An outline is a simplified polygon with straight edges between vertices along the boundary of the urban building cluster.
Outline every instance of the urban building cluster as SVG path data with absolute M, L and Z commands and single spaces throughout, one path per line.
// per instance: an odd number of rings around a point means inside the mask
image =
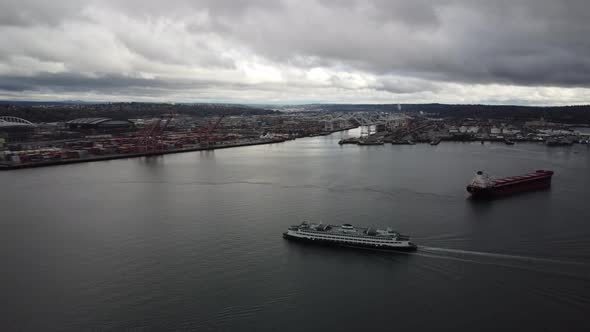
M 588 144 L 590 139 L 590 127 L 586 124 L 569 124 L 547 121 L 542 118 L 525 121 L 514 121 L 510 119 L 442 118 L 433 117 L 429 114 L 421 113 L 412 115 L 390 114 L 374 114 L 365 116 L 360 137 L 342 140 L 340 144 L 380 145 L 385 143 L 402 144 L 429 143 L 436 145 L 443 141 L 498 141 L 510 144 L 517 142 L 539 142 L 551 146 L 580 144 Z
M 510 145 L 516 142 L 541 142 L 550 146 L 579 144 L 587 144 L 590 139 L 590 129 L 587 124 L 566 124 L 549 121 L 542 118 L 514 121 L 509 119 L 447 118 L 423 112 L 406 113 L 398 112 L 331 112 L 319 111 L 273 112 L 266 114 L 254 114 L 197 116 L 173 111 L 150 117 L 136 117 L 127 119 L 100 117 L 90 117 L 70 119 L 63 121 L 33 123 L 25 119 L 13 116 L 0 116 L 0 168 L 13 168 L 139 156 L 280 142 L 301 137 L 323 135 L 342 130 L 361 127 L 360 136 L 339 141 L 343 144 L 378 145 L 387 143 L 398 144 L 428 143 L 435 145 L 443 141 L 500 141 Z

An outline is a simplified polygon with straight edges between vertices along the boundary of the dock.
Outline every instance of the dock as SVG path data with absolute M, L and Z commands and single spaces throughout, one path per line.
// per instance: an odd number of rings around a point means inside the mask
M 248 146 L 281 143 L 285 141 L 285 139 L 268 139 L 266 140 L 262 140 L 223 144 L 218 144 L 213 146 L 203 147 L 199 146 L 182 148 L 177 148 L 165 150 L 152 151 L 133 153 L 122 153 L 102 155 L 68 159 L 50 160 L 32 162 L 14 163 L 0 163 L 0 171 L 4 171 L 28 168 L 43 167 L 79 163 L 110 160 L 157 156 L 169 154 L 213 150 Z

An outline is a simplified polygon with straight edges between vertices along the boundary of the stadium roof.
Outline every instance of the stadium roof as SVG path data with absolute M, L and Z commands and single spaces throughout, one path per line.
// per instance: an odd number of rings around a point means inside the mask
M 71 124 L 80 124 L 91 125 L 95 125 L 99 124 L 103 122 L 109 121 L 112 119 L 108 118 L 80 118 L 72 120 L 71 120 L 66 123 Z
M 36 125 L 31 122 L 21 118 L 10 116 L 0 116 L 0 127 L 36 127 L 34 126 Z

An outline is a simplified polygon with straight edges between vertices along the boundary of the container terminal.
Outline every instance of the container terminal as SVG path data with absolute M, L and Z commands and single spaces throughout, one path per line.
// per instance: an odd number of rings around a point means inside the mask
M 4 170 L 123 158 L 136 157 L 264 144 L 278 143 L 302 137 L 325 135 L 338 131 L 354 128 L 356 124 L 342 121 L 335 125 L 327 127 L 322 118 L 311 115 L 273 115 L 193 117 L 171 113 L 149 119 L 78 118 L 56 124 L 36 124 L 21 118 L 5 116 L 0 117 L 0 132 L 5 133 L 0 143 L 0 170 Z

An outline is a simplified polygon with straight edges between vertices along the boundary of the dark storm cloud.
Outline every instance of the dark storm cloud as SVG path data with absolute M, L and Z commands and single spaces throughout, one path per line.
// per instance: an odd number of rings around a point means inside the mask
M 190 94 L 203 89 L 229 89 L 235 91 L 247 91 L 255 87 L 262 89 L 279 91 L 286 87 L 281 84 L 249 84 L 237 82 L 225 82 L 195 78 L 189 79 L 167 78 L 148 78 L 136 77 L 120 74 L 102 74 L 90 76 L 76 73 L 40 73 L 34 76 L 0 76 L 0 92 L 5 91 L 13 93 L 51 91 L 58 92 L 91 92 L 97 94 L 117 95 L 132 92 L 137 96 L 163 96 L 180 92 Z M 306 88 L 304 85 L 292 84 L 297 88 Z
M 6 76 L 0 77 L 0 90 L 17 91 L 35 91 L 43 89 L 49 89 L 57 91 L 77 91 L 126 88 L 138 86 L 147 87 L 147 88 L 161 85 L 161 83 L 154 80 L 149 80 L 138 78 L 134 78 L 111 74 L 97 77 L 88 77 L 77 74 L 67 73 L 51 74 L 53 73 L 40 73 L 32 77 L 22 76 Z
M 380 74 L 389 73 L 412 75 L 444 81 L 478 83 L 512 83 L 525 85 L 588 86 L 590 82 L 590 43 L 587 37 L 590 33 L 590 3 L 581 0 L 561 1 L 532 0 L 518 1 L 442 1 L 438 2 L 374 1 L 347 1 L 335 4 L 323 0 L 320 6 L 297 5 L 306 15 L 260 15 L 235 27 L 233 31 L 241 40 L 247 40 L 256 50 L 280 61 L 284 61 L 294 55 L 309 55 L 346 64 Z
M 94 76 L 87 76 L 75 73 L 41 73 L 34 76 L 4 76 L 0 77 L 0 90 L 16 92 L 33 91 L 40 91 L 44 89 L 48 89 L 54 91 L 89 91 L 109 93 L 126 89 L 134 89 L 135 91 L 144 90 L 144 93 L 152 93 L 156 91 L 170 91 L 191 89 L 209 87 L 218 83 L 207 81 L 152 78 L 148 79 L 139 77 L 134 77 L 118 74 L 106 74 Z
M 442 0 L 438 1 L 366 0 L 280 0 L 167 0 L 78 0 L 47 1 L 41 0 L 5 0 L 0 3 L 0 40 L 5 46 L 0 51 L 0 88 L 6 91 L 34 91 L 41 89 L 56 91 L 129 91 L 134 94 L 143 89 L 163 92 L 178 89 L 203 89 L 214 86 L 246 93 L 249 87 L 274 91 L 281 87 L 293 87 L 298 94 L 306 88 L 311 95 L 318 86 L 347 90 L 368 89 L 396 94 L 441 93 L 441 84 L 491 84 L 541 87 L 590 88 L 590 2 L 583 0 L 552 1 L 548 0 Z M 324 68 L 326 73 L 319 75 L 308 74 L 313 68 Z

